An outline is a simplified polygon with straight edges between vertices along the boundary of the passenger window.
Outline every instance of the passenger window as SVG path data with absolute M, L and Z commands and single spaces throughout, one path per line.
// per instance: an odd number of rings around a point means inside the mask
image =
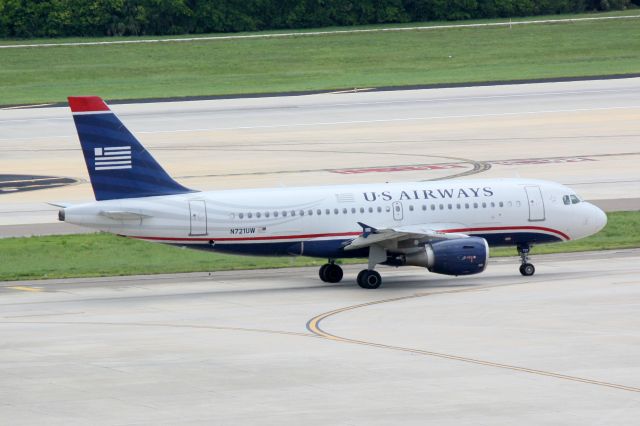
M 354 214 L 356 213 L 356 208 L 351 208 L 351 213 Z
M 456 208 L 459 209 L 461 208 L 461 204 L 457 203 L 459 204 L 456 204 Z
M 476 208 L 478 208 L 478 203 L 473 203 L 473 207 Z
M 448 204 L 448 209 L 451 210 L 452 208 L 452 204 Z
M 360 213 L 364 213 L 365 211 L 365 210 L 362 206 L 360 209 Z
M 330 209 L 326 209 L 325 212 L 326 215 L 330 215 L 330 211 L 331 213 Z
M 339 214 L 339 209 L 335 208 L 337 209 L 334 209 L 334 214 L 337 215 Z
M 439 209 L 442 210 L 444 209 L 444 205 L 443 204 L 439 204 Z
M 377 212 L 380 213 L 382 212 L 382 207 L 378 206 L 377 208 Z
M 304 210 L 300 210 L 299 213 L 300 216 L 304 216 Z
M 270 213 L 269 212 L 265 212 L 264 214 L 266 218 L 269 218 L 270 217 Z
M 312 210 L 308 210 L 308 212 L 307 212 L 309 216 L 312 216 L 313 215 L 313 211 Z
M 347 208 L 343 208 L 342 212 L 343 214 L 347 214 L 348 212 Z
M 374 209 L 373 211 L 373 207 L 369 207 L 368 210 L 369 213 L 373 213 Z
M 409 208 L 410 211 L 414 211 L 414 206 L 412 205 L 410 205 Z
M 504 204 L 501 200 L 499 203 L 499 207 L 503 207 L 504 205 Z
M 291 216 L 294 217 L 296 215 L 294 210 L 291 211 Z
M 276 216 L 276 219 L 279 215 L 278 211 L 275 211 L 273 214 L 275 218 Z
M 570 196 L 568 195 L 564 195 L 563 198 L 563 203 L 566 205 L 570 205 L 571 203 Z
M 239 213 L 238 217 L 241 219 L 245 218 L 244 217 L 244 214 L 243 213 Z
M 426 211 L 427 209 L 427 205 L 423 205 L 422 208 L 423 211 Z
M 385 209 L 385 210 L 387 213 L 391 212 L 391 210 L 390 206 L 386 206 Z
M 286 217 L 287 215 L 287 211 L 283 211 L 282 214 L 283 217 Z
M 495 203 L 493 202 L 491 202 L 491 207 L 494 208 L 495 208 Z
M 431 208 L 432 211 L 435 210 L 436 206 L 433 204 L 432 203 Z
M 321 209 L 317 209 L 316 213 L 317 213 L 318 216 L 322 214 L 322 213 Z
M 486 208 L 487 206 L 486 202 L 483 202 L 482 205 L 483 208 Z
M 519 207 L 521 206 L 521 202 L 520 201 L 516 201 L 516 206 Z

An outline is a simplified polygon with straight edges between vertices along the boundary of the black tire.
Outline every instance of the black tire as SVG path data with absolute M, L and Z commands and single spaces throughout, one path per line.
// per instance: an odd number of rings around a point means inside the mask
M 332 283 L 337 283 L 341 281 L 343 277 L 343 272 L 342 268 L 338 265 L 334 264 L 327 264 L 324 272 L 325 282 Z
M 320 279 L 324 282 L 327 282 L 326 273 L 326 271 L 327 267 L 331 264 L 325 264 L 321 266 L 319 270 L 319 275 Z
M 363 270 L 358 276 L 358 284 L 361 288 L 368 289 L 375 289 L 379 288 L 382 283 L 382 280 L 380 275 L 377 271 L 373 270 Z
M 520 273 L 524 276 L 530 276 L 534 275 L 535 271 L 535 268 L 533 264 L 527 263 L 520 266 Z

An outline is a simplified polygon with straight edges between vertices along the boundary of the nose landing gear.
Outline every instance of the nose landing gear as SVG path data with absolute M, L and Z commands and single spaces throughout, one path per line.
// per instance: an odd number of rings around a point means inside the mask
M 321 267 L 319 271 L 319 275 L 320 279 L 324 282 L 333 283 L 337 283 L 341 281 L 343 277 L 343 271 L 340 266 L 335 264 L 335 261 L 329 259 L 329 262 Z
M 531 248 L 527 245 L 520 245 L 516 248 L 521 259 L 521 265 L 519 269 L 520 273 L 524 276 L 532 276 L 535 272 L 535 268 L 533 264 L 529 263 L 529 258 L 528 256 Z

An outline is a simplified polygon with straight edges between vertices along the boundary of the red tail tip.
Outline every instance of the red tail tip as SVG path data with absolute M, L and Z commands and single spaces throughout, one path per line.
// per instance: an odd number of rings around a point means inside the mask
M 68 97 L 68 101 L 72 112 L 88 112 L 109 111 L 109 108 L 106 104 L 100 97 L 96 96 L 89 96 L 85 97 Z

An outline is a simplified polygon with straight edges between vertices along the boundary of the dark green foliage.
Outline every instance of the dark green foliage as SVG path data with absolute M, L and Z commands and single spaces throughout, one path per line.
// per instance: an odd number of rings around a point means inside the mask
M 18 37 L 22 38 L 71 36 L 156 35 L 195 33 L 249 31 L 273 29 L 282 29 L 443 20 L 456 20 L 582 12 L 587 11 L 625 9 L 631 4 L 632 0 L 0 0 L 0 37 Z M 633 0 L 636 5 L 640 0 Z

